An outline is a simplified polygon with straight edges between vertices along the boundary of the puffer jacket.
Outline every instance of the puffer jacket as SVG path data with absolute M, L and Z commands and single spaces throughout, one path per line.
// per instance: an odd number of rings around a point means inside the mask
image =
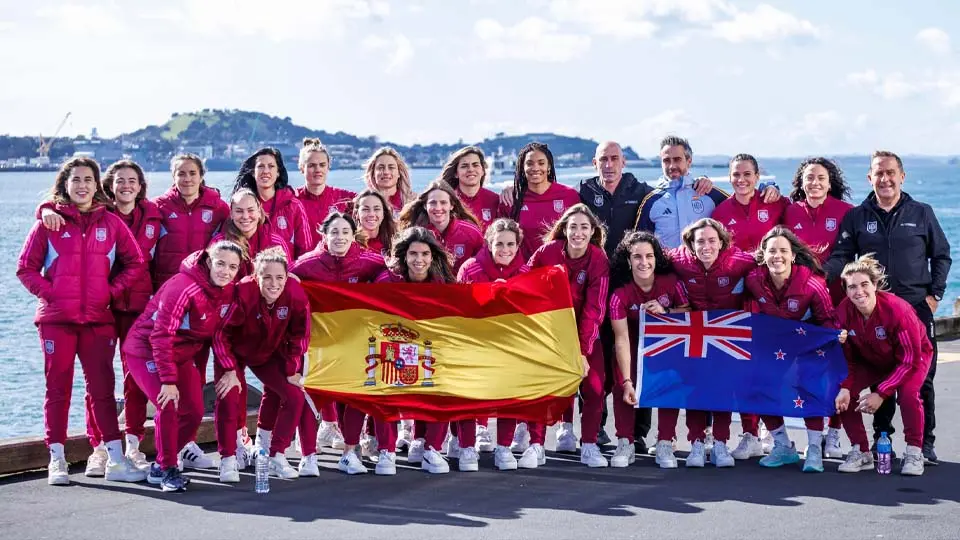
M 161 228 L 153 260 L 153 278 L 155 290 L 179 271 L 180 265 L 187 256 L 206 247 L 215 232 L 230 215 L 229 205 L 221 199 L 219 191 L 213 188 L 202 187 L 199 197 L 191 204 L 187 205 L 180 195 L 179 191 L 175 186 L 155 200 L 162 217 Z

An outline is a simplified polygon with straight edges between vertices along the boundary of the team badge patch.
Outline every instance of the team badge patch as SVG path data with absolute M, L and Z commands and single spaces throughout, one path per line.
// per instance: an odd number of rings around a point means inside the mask
M 153 239 L 155 235 L 155 227 L 156 226 L 149 224 L 145 226 L 145 236 L 149 239 Z
M 761 222 L 765 223 L 769 221 L 769 214 L 768 210 L 764 209 L 762 209 L 758 211 L 758 220 Z
M 582 270 L 578 273 L 577 278 L 577 283 L 580 284 L 584 284 L 586 280 L 587 275 L 586 271 Z
M 701 215 L 704 211 L 704 205 L 702 200 L 696 199 L 691 202 L 691 207 L 694 212 Z
M 105 241 L 107 236 L 107 232 L 106 228 L 97 228 L 95 232 L 95 234 L 96 240 L 101 242 Z
M 492 219 L 492 213 L 490 209 L 482 209 L 482 217 L 483 221 L 491 221 Z
M 213 211 L 208 209 L 203 209 L 201 212 L 201 220 L 205 223 L 211 223 L 213 219 Z
M 157 373 L 158 369 L 155 361 L 151 360 L 145 363 L 146 370 L 150 373 Z
M 458 244 L 454 246 L 454 253 L 456 258 L 460 258 L 464 256 L 465 252 L 465 245 L 461 244 Z
M 44 343 L 44 349 L 47 354 L 53 354 L 55 351 L 55 342 L 52 340 L 45 340 Z
M 875 327 L 875 332 L 876 338 L 880 340 L 884 340 L 886 339 L 886 335 L 885 328 L 878 326 L 879 327 Z
M 871 222 L 867 222 L 866 227 L 867 232 L 872 234 L 877 232 L 878 228 L 878 222 L 876 221 L 869 221 Z
M 564 209 L 563 206 L 563 201 L 561 200 L 555 200 L 554 199 L 553 204 L 554 211 L 558 213 L 562 213 Z
M 789 299 L 787 302 L 787 309 L 792 312 L 796 312 L 799 311 L 799 301 L 795 299 Z
M 718 286 L 723 287 L 727 287 L 729 284 L 729 277 L 718 277 Z
M 278 216 L 277 220 L 277 224 L 278 228 L 282 229 L 286 229 L 287 227 L 287 221 L 284 216 Z
M 599 207 L 603 207 L 604 201 L 603 196 L 599 194 L 596 194 L 594 200 L 595 206 Z
M 827 231 L 835 231 L 837 227 L 837 222 L 836 218 L 827 218 L 825 221 L 825 227 Z
M 664 294 L 657 299 L 661 306 L 665 308 L 671 307 L 670 306 L 670 299 L 668 295 Z
M 288 307 L 286 306 L 282 306 L 277 309 L 277 315 L 278 319 L 283 320 L 287 319 L 288 315 Z
M 358 283 L 358 278 L 356 277 L 351 277 L 348 279 L 348 283 Z

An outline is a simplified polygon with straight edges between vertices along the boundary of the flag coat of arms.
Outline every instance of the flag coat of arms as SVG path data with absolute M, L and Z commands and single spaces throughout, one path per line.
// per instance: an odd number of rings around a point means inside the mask
M 728 411 L 796 417 L 831 416 L 835 411 L 834 400 L 847 373 L 846 363 L 836 330 L 767 315 L 725 310 L 660 315 L 646 312 L 640 317 L 640 338 L 638 344 L 638 365 L 635 379 L 638 391 L 638 407 L 663 407 L 715 411 Z
M 551 422 L 559 419 L 580 385 L 582 370 L 577 328 L 566 272 L 560 266 L 538 269 L 503 282 L 470 284 L 406 283 L 353 284 L 304 282 L 303 286 L 311 301 L 311 341 L 306 360 L 305 389 L 318 405 L 331 399 L 389 420 L 412 418 L 438 422 L 492 416 Z

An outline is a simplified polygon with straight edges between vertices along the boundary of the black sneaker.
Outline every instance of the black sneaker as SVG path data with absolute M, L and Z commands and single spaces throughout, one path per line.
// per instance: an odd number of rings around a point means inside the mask
M 160 485 L 164 477 L 164 472 L 162 468 L 155 462 L 151 464 L 151 465 L 147 479 L 147 483 L 154 485 Z
M 922 453 L 924 460 L 925 465 L 938 465 L 938 458 L 935 451 L 933 442 L 929 444 L 925 442 L 922 447 Z
M 647 455 L 649 450 L 644 438 L 636 438 L 634 443 L 635 449 L 635 454 L 639 456 L 642 455 Z
M 597 444 L 599 446 L 604 446 L 612 444 L 612 441 L 609 436 L 606 432 L 605 429 L 601 429 L 598 435 Z
M 188 483 L 179 470 L 175 466 L 164 470 L 164 476 L 161 483 L 161 488 L 163 492 L 178 492 L 185 491 Z

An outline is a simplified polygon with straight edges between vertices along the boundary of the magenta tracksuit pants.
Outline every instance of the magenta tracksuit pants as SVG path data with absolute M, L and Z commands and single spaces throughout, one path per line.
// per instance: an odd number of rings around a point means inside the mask
M 903 383 L 896 391 L 904 428 L 904 437 L 908 446 L 922 447 L 924 432 L 924 413 L 922 401 L 920 397 L 920 389 L 923 384 L 930 365 L 928 363 L 907 376 Z M 847 410 L 840 415 L 843 427 L 852 445 L 857 446 L 864 452 L 868 450 L 869 446 L 862 418 L 862 413 L 856 410 L 858 396 L 862 390 L 882 382 L 889 376 L 890 372 L 882 373 L 866 367 L 861 367 L 853 381 L 851 394 L 851 401 Z
M 289 383 L 285 371 L 285 360 L 275 356 L 267 362 L 257 366 L 249 366 L 251 370 L 264 386 L 264 396 L 271 395 L 270 403 L 265 407 L 265 400 L 261 401 L 260 417 L 269 416 L 273 421 L 272 436 L 268 455 L 283 454 L 289 446 L 298 427 L 301 429 L 301 452 L 304 456 L 316 453 L 316 436 L 317 424 L 315 416 L 305 401 L 306 397 L 302 388 Z M 245 417 L 245 403 L 240 402 L 241 397 L 245 395 L 241 388 L 232 390 L 217 402 L 215 415 L 219 454 L 228 456 L 236 454 L 236 434 L 238 425 L 242 425 L 241 414 Z M 236 372 L 243 388 L 246 384 L 242 364 L 238 364 Z M 218 380 L 223 371 L 217 366 L 215 370 L 215 376 Z M 258 419 L 258 426 L 262 425 Z
M 596 443 L 599 433 L 602 414 L 602 407 L 604 398 L 605 370 L 603 351 L 598 340 L 594 345 L 592 352 L 587 358 L 590 368 L 588 375 L 580 384 L 580 393 L 583 403 L 583 409 L 581 413 L 581 443 Z M 544 444 L 547 424 L 536 422 L 528 422 L 528 428 L 531 438 L 531 444 Z M 563 415 L 563 422 L 573 422 L 573 402 L 571 398 L 571 406 Z M 498 429 L 498 443 L 500 439 L 499 427 Z
M 116 334 L 113 325 L 39 324 L 38 330 L 44 354 L 46 387 L 44 406 L 45 441 L 48 446 L 55 443 L 62 444 L 66 442 L 70 402 L 72 394 L 75 359 L 79 358 L 84 375 L 86 392 L 90 397 L 93 416 L 102 433 L 102 438 L 107 441 L 120 440 L 114 393 L 115 378 L 113 365 L 116 343 Z
M 137 384 L 143 392 L 157 408 L 155 419 L 155 444 L 157 452 L 157 463 L 164 469 L 177 466 L 177 454 L 181 448 L 196 438 L 197 431 L 203 418 L 204 408 L 202 393 L 203 387 L 202 379 L 195 363 L 189 361 L 178 365 L 177 381 L 176 385 L 179 392 L 179 400 L 177 404 L 169 403 L 161 409 L 157 403 L 162 384 L 154 360 L 128 356 L 127 367 Z
M 139 439 L 143 439 L 147 408 L 147 398 L 130 375 L 126 365 L 126 354 L 122 351 L 122 346 L 139 313 L 125 312 L 114 312 L 116 330 L 118 335 L 118 343 L 122 365 L 125 425 L 125 434 L 134 435 Z M 87 434 L 92 447 L 96 447 L 104 440 L 93 413 L 93 398 L 88 392 L 85 396 L 85 410 L 87 426 Z

